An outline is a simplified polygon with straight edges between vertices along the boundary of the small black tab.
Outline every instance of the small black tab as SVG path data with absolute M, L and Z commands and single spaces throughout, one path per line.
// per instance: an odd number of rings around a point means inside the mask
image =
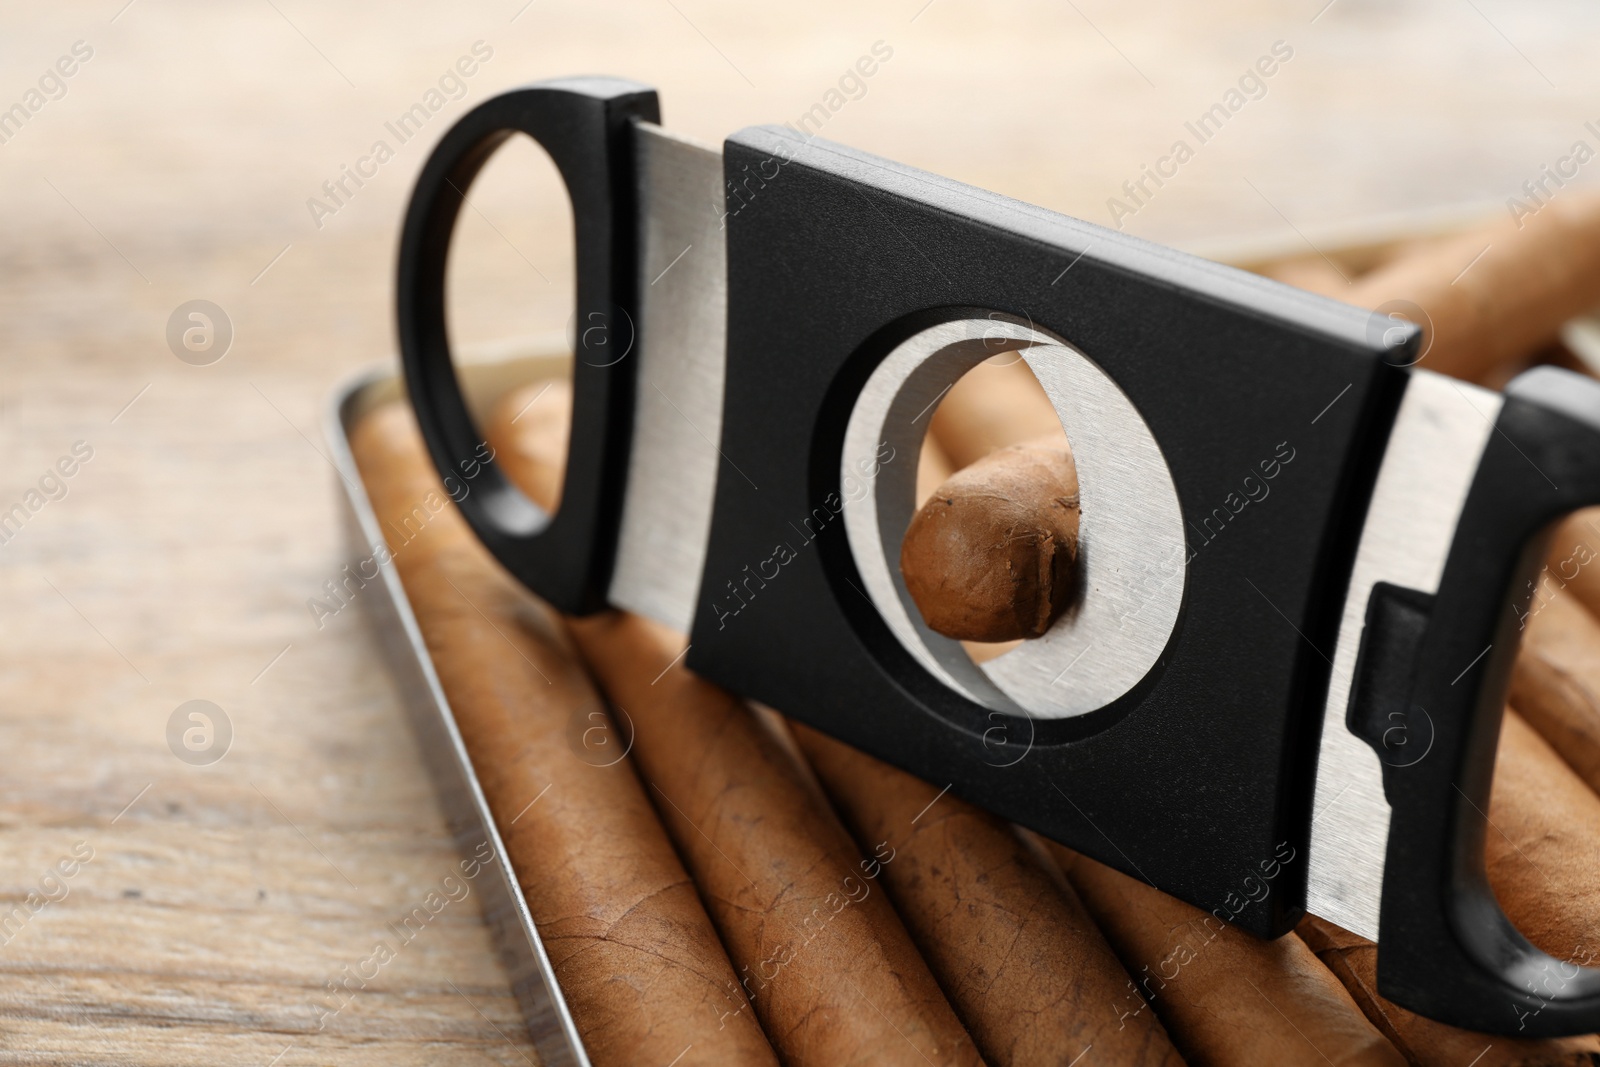
M 1431 727 L 1424 732 L 1417 728 L 1426 720 L 1426 712 L 1411 705 L 1410 699 L 1420 648 L 1428 627 L 1434 596 L 1406 587 L 1380 581 L 1372 587 L 1354 675 L 1347 719 L 1349 731 L 1371 744 L 1385 763 L 1401 766 L 1420 758 L 1431 740 Z

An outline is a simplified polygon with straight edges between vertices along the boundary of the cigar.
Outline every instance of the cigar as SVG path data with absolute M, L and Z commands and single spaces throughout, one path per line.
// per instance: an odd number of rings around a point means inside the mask
M 1129 977 L 1069 886 L 1058 886 L 1038 857 L 1000 819 L 802 724 L 792 723 L 791 731 L 864 851 L 884 841 L 894 850 L 895 861 L 884 865 L 881 878 L 898 911 L 988 1063 L 996 1065 L 1064 1063 L 1092 1047 L 1094 1061 L 1140 1067 L 1182 1063 L 1154 1013 L 1121 1014 L 1113 1010 L 1127 992 Z
M 1070 466 L 1070 449 L 1060 421 L 1042 387 L 1019 353 L 1008 353 L 978 364 L 948 390 L 931 417 L 928 437 L 953 470 L 959 472 L 1000 449 L 1026 443 L 1043 445 L 1050 441 L 1065 451 Z M 1035 582 L 1011 600 L 1012 612 L 1006 612 L 1007 597 L 992 597 L 980 607 L 971 598 L 928 596 L 924 590 L 912 591 L 932 629 L 958 639 L 975 662 L 983 663 L 1013 649 L 1034 628 L 1016 623 L 1015 618 L 1056 618 L 1070 599 L 1070 587 L 1063 585 L 1055 604 L 1047 594 L 1042 604 L 1028 594 L 1044 587 Z M 939 581 L 938 575 L 958 573 L 958 555 L 972 546 L 975 536 L 986 529 L 985 523 L 962 527 L 960 539 L 938 547 L 930 536 L 919 547 L 917 537 L 902 542 L 902 550 L 943 557 L 911 570 Z M 926 535 L 941 526 L 929 512 L 929 498 L 942 484 L 926 478 L 918 466 L 918 511 L 913 523 Z M 1071 558 L 1076 557 L 1076 518 L 1067 523 L 1056 522 L 1034 532 L 1035 543 L 1050 532 L 1071 533 Z M 1068 573 L 1076 574 L 1066 559 Z
M 1600 965 L 1600 880 L 1594 875 L 1600 868 L 1600 798 L 1519 715 L 1508 709 L 1502 725 L 1485 835 L 1485 855 L 1490 885 L 1512 923 L 1538 947 L 1564 961 L 1591 966 Z
M 926 434 L 920 447 L 915 488 L 916 499 L 919 504 L 924 501 L 953 473 L 954 467 L 935 437 L 931 434 Z
M 1569 592 L 1545 589 L 1530 600 L 1523 633 L 1523 643 L 1513 669 L 1509 701 L 1591 789 L 1600 789 L 1600 622 Z
M 916 499 L 920 506 L 954 473 L 954 466 L 935 435 L 930 432 L 924 436 L 919 457 L 916 479 Z M 982 663 L 1012 649 L 1020 641 L 1008 640 L 994 642 L 966 639 L 961 641 L 968 654 L 977 662 Z M 1058 428 L 1055 438 L 1064 443 L 1065 438 Z
M 552 612 L 506 577 L 472 535 L 434 474 L 409 409 L 396 402 L 366 415 L 352 433 L 351 447 L 512 865 L 590 1058 L 597 1065 L 665 1064 L 693 1049 L 683 1063 L 778 1063 L 752 1015 L 728 1007 L 744 1003 L 727 955 L 624 750 L 626 742 L 573 655 Z
M 1046 435 L 1062 435 L 1061 423 L 1037 379 L 1019 354 L 1009 352 L 976 365 L 947 391 L 930 420 L 930 431 L 956 471 L 997 449 Z
M 569 442 L 573 399 L 572 384 L 566 379 L 550 379 L 539 385 L 513 391 L 519 406 L 513 413 L 497 412 L 500 432 L 494 446 L 503 465 L 518 472 L 519 485 L 530 497 L 552 513 L 558 508 L 562 494 L 565 462 Z
M 1600 196 L 1575 191 L 1512 219 L 1504 219 L 1468 233 L 1415 246 L 1355 280 L 1339 298 L 1362 307 L 1396 311 L 1425 329 L 1427 350 L 1420 367 L 1480 382 L 1500 368 L 1526 360 L 1555 340 L 1563 323 L 1600 305 Z
M 1523 590 L 1531 599 L 1530 609 L 1537 612 L 1553 593 L 1563 592 L 1574 597 L 1596 617 L 1600 617 L 1600 508 L 1586 508 L 1572 513 L 1556 525 L 1551 537 L 1544 566 L 1536 580 L 1534 588 Z
M 931 629 L 955 639 L 991 643 L 1034 637 L 1045 633 L 1069 604 L 1075 582 L 1079 521 L 1079 493 L 1075 466 L 1064 436 L 1056 433 L 1026 445 L 1007 446 L 982 457 L 950 477 L 920 505 L 903 537 L 900 564 L 907 590 Z
M 1419 1016 L 1378 995 L 1376 983 L 1377 945 L 1317 917 L 1307 916 L 1295 931 L 1340 981 L 1376 1027 L 1415 1067 L 1577 1067 L 1594 1064 L 1600 1056 L 1600 1038 L 1588 1035 L 1558 1039 L 1530 1040 L 1493 1036 L 1458 1028 Z
M 1486 864 L 1491 887 L 1513 923 L 1536 945 L 1569 964 L 1594 965 L 1600 929 L 1600 888 L 1593 886 L 1600 829 L 1600 799 L 1566 766 L 1548 744 L 1515 712 L 1508 709 L 1502 725 L 1485 842 Z M 1541 1040 L 1516 1040 L 1460 1029 L 1415 1015 L 1378 995 L 1376 981 L 1377 946 L 1324 920 L 1308 916 L 1297 931 L 1343 983 L 1373 1024 L 1415 1064 L 1450 1067 L 1471 1061 L 1479 1067 L 1592 1064 L 1600 1060 L 1600 1037 L 1593 1035 Z M 1522 1011 L 1508 1003 L 1507 1011 Z
M 817 795 L 804 768 L 741 700 L 691 674 L 683 667 L 684 637 L 639 615 L 609 612 L 566 622 L 575 643 L 614 705 L 626 711 L 635 727 L 633 756 L 737 967 L 738 983 L 729 993 L 729 1012 L 746 996 L 780 1056 L 789 1064 L 977 1064 L 980 1056 L 884 893 L 880 874 L 897 859 L 891 845 L 863 854 Z M 511 421 L 532 390 L 517 390 L 503 398 L 492 414 L 488 436 L 512 479 L 529 491 L 546 482 L 560 455 L 545 453 Z
M 1275 260 L 1256 269 L 1263 275 L 1279 282 L 1322 295 L 1339 298 L 1349 289 L 1353 271 L 1337 266 L 1318 253 Z
M 1189 1064 L 1315 1063 L 1401 1065 L 1406 1060 L 1369 1021 L 1340 982 L 1293 932 L 1271 942 L 1260 940 L 1146 884 L 1050 842 L 1045 847 L 1055 856 L 1133 978 L 1112 1006 L 1119 1015 L 1134 1016 L 1153 1008 Z

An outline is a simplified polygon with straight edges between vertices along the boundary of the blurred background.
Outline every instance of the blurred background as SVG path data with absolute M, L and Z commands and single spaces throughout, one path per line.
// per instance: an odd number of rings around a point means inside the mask
M 331 389 L 356 369 L 394 359 L 390 301 L 396 231 L 412 181 L 434 141 L 475 102 L 523 82 L 572 73 L 620 74 L 658 87 L 668 127 L 714 144 L 744 124 L 793 122 L 823 103 L 821 136 L 1143 237 L 1232 261 L 1303 255 L 1495 217 L 1581 141 L 1600 149 L 1599 9 L 1587 4 L 1464 0 L 1127 5 L 1098 0 L 993 5 L 961 0 L 751 6 L 710 0 L 579 3 L 544 0 L 315 4 L 301 0 L 101 0 L 95 3 L 6 4 L 0 54 L 0 776 L 0 1061 L 20 1063 L 527 1063 L 532 1052 L 473 898 L 460 902 L 331 1020 L 325 998 L 392 920 L 436 886 L 456 859 L 393 687 L 360 609 L 320 618 L 308 606 L 346 561 L 336 481 L 321 423 Z M 451 281 L 456 340 L 480 348 L 566 329 L 571 297 L 570 216 L 552 167 L 531 144 L 513 142 L 489 167 L 462 222 Z M 210 335 L 182 344 L 192 301 L 207 301 Z M 871 78 L 840 81 L 864 55 L 880 60 Z M 1570 182 L 1596 185 L 1600 163 L 1587 163 Z

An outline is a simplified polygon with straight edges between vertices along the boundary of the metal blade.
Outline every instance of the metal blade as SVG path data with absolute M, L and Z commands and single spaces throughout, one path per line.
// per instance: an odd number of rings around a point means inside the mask
M 1390 814 L 1383 790 L 1382 765 L 1374 749 L 1347 729 L 1346 716 L 1369 597 L 1374 583 L 1388 582 L 1431 594 L 1436 592 L 1468 490 L 1503 400 L 1499 394 L 1426 371 L 1416 371 L 1407 386 L 1379 472 L 1358 549 L 1338 635 L 1321 736 L 1310 843 L 1307 910 L 1376 942 Z
M 636 409 L 616 561 L 607 597 L 613 605 L 648 616 L 687 633 L 693 616 L 707 544 L 718 467 L 726 341 L 726 264 L 722 157 L 718 151 L 671 134 L 657 125 L 641 123 L 634 128 L 641 173 L 641 300 L 634 352 L 628 358 L 638 359 Z

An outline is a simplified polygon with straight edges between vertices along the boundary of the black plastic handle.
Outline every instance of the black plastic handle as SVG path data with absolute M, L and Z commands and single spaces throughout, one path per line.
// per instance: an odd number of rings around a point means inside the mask
M 615 555 L 633 415 L 635 360 L 626 359 L 634 340 L 637 299 L 637 175 L 631 126 L 638 120 L 659 121 L 656 91 L 631 81 L 607 77 L 579 77 L 539 83 L 500 95 L 474 108 L 443 136 L 422 170 L 406 214 L 400 246 L 397 285 L 398 335 L 408 392 L 433 461 L 449 483 L 463 487 L 457 502 L 485 546 L 521 581 L 562 612 L 579 615 L 602 609 Z M 446 264 L 454 225 L 473 179 L 497 147 L 519 131 L 533 138 L 553 158 L 571 198 L 577 251 L 573 421 L 561 505 L 551 517 L 512 484 L 495 463 L 464 402 L 449 347 L 445 309 Z
M 1483 848 L 1492 777 L 1507 685 L 1527 606 L 1526 584 L 1541 564 L 1551 524 L 1576 508 L 1600 503 L 1600 382 L 1554 368 L 1538 368 L 1512 381 L 1465 503 L 1437 594 L 1431 601 L 1390 588 L 1389 632 L 1404 635 L 1411 619 L 1416 640 L 1410 705 L 1425 709 L 1434 726 L 1433 746 L 1426 757 L 1403 767 L 1386 760 L 1383 784 L 1392 809 L 1380 915 L 1378 981 L 1381 994 L 1429 1017 L 1464 1027 L 1515 1036 L 1555 1036 L 1600 1030 L 1600 971 L 1584 959 L 1560 960 L 1532 945 L 1505 916 L 1487 883 Z

